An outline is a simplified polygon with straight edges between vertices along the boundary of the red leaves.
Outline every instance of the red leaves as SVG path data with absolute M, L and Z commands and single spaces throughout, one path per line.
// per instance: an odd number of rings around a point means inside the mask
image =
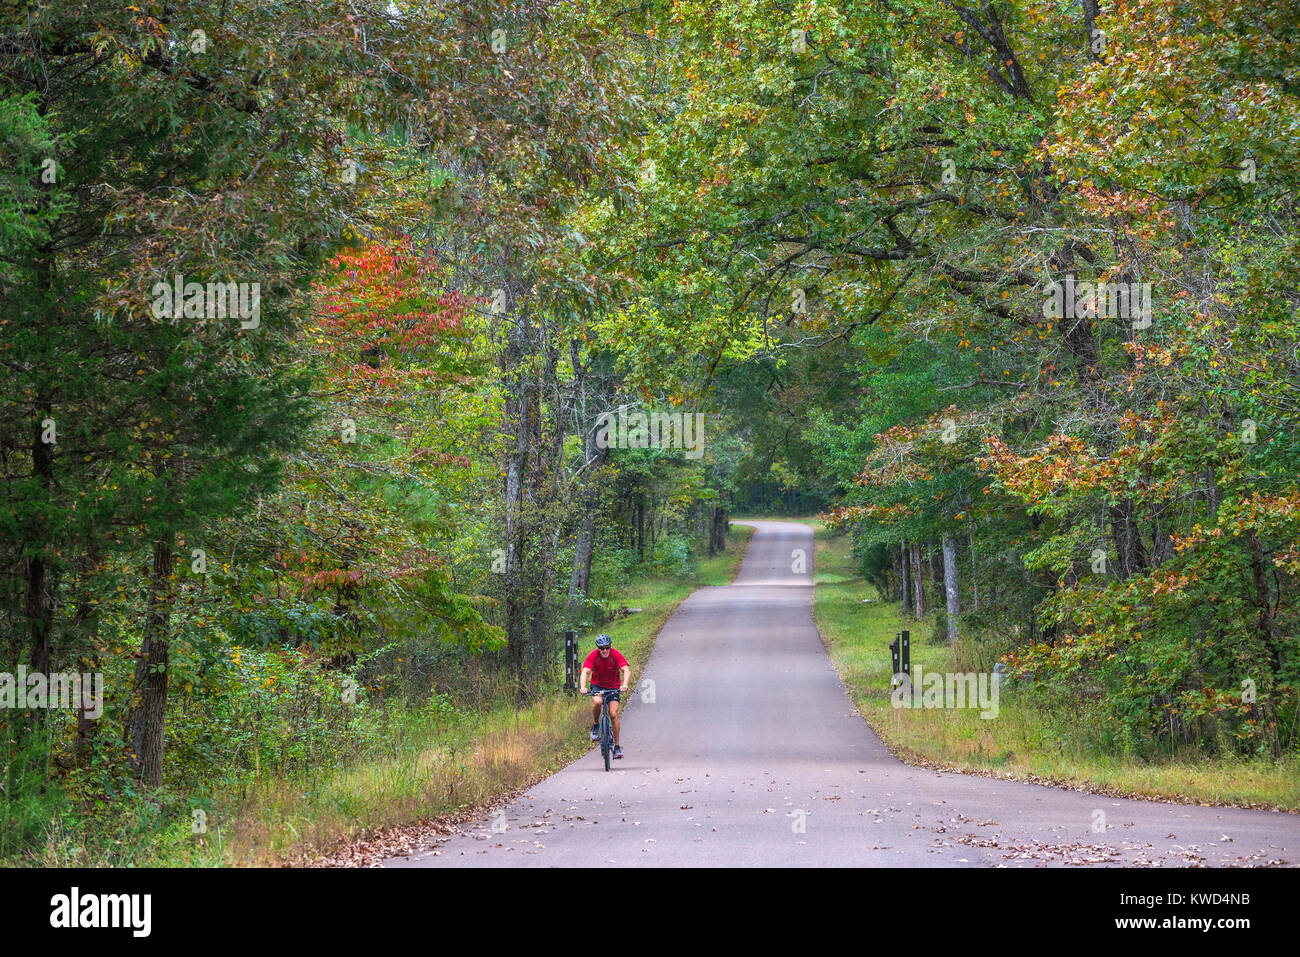
M 316 572 L 295 572 L 292 576 L 305 583 L 305 591 L 321 590 L 363 583 L 363 575 L 360 569 L 335 569 Z
M 461 292 L 443 290 L 443 265 L 430 255 L 416 249 L 408 238 L 389 244 L 378 244 L 341 253 L 331 262 L 339 271 L 334 283 L 322 289 L 321 312 L 315 323 L 316 342 L 346 361 L 342 369 L 349 372 L 362 363 L 372 368 L 391 365 L 394 356 L 413 356 L 442 342 L 449 335 L 460 334 L 470 302 Z

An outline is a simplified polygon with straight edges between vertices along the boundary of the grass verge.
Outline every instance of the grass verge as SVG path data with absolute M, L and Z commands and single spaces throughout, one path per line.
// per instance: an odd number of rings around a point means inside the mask
M 1000 694 L 997 718 L 983 719 L 976 708 L 894 708 L 890 699 L 891 660 L 888 645 L 903 627 L 912 631 L 911 664 L 930 672 L 959 672 L 992 669 L 993 660 L 982 661 L 978 643 L 935 645 L 927 641 L 934 622 L 904 621 L 899 604 L 882 601 L 875 588 L 858 576 L 850 551 L 849 535 L 831 533 L 819 521 L 804 520 L 815 529 L 815 620 L 835 666 L 859 711 L 895 755 L 910 764 L 1063 786 L 1117 796 L 1154 798 L 1173 802 L 1275 809 L 1300 811 L 1300 764 L 1296 760 L 1188 758 L 1157 762 L 1095 753 L 1071 742 L 1065 722 L 1009 689 Z

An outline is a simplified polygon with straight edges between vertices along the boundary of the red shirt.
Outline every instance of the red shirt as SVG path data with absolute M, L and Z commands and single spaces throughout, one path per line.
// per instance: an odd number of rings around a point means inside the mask
M 591 652 L 583 663 L 583 668 L 592 670 L 591 686 L 606 689 L 616 689 L 621 686 L 620 673 L 620 668 L 628 666 L 628 661 L 615 649 L 611 649 L 610 655 L 606 658 L 601 656 L 598 649 Z

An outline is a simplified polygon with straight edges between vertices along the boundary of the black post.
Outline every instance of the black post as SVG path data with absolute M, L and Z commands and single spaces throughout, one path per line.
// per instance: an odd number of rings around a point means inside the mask
M 891 689 L 898 684 L 897 675 L 906 675 L 910 684 L 911 679 L 910 660 L 910 631 L 904 630 L 890 644 L 892 664 Z
M 565 631 L 565 662 L 566 668 L 565 691 L 575 691 L 575 677 L 576 651 L 577 645 L 575 631 Z

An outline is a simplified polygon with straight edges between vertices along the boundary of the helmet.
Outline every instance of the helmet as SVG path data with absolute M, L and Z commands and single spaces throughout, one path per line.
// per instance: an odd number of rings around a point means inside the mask
M 595 640 L 595 644 L 598 649 L 608 648 L 612 647 L 612 642 L 610 638 L 607 634 L 599 634 Z

